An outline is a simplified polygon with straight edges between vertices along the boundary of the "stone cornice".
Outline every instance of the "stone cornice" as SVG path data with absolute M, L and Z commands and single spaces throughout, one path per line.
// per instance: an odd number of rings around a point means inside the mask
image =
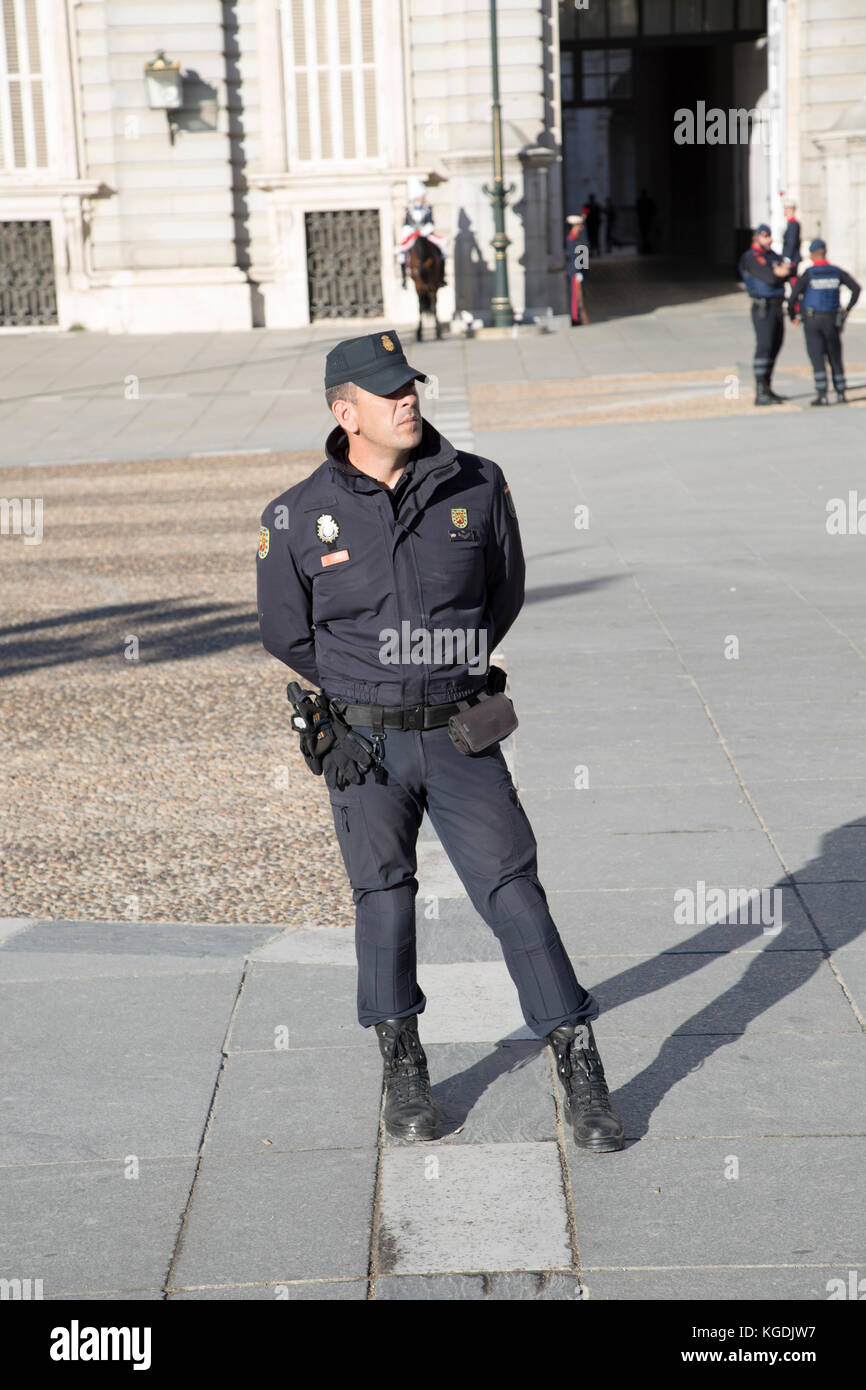
M 812 137 L 813 142 L 819 149 L 828 153 L 843 153 L 849 145 L 859 145 L 866 144 L 866 129 L 848 131 L 840 130 L 830 130 Z
M 98 180 L 53 178 L 37 179 L 31 175 L 27 177 L 0 175 L 0 198 L 14 197 L 18 196 L 29 199 L 42 196 L 55 198 L 72 195 L 84 198 L 111 196 L 114 191 Z

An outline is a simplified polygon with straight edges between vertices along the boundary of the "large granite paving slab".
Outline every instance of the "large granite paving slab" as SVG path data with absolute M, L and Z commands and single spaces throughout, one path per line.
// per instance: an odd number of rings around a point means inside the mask
M 377 1153 L 372 1149 L 324 1149 L 301 1152 L 269 1152 L 254 1156 L 204 1156 L 174 1275 L 171 1291 L 203 1285 L 252 1284 L 339 1277 L 362 1278 L 367 1277 Z
M 488 1270 L 529 1270 L 570 1269 L 572 1262 L 560 1160 L 555 1142 L 530 1144 L 506 1143 L 439 1146 L 421 1144 L 400 1148 L 386 1148 L 383 1154 L 377 1267 L 382 1273 L 417 1274 Z

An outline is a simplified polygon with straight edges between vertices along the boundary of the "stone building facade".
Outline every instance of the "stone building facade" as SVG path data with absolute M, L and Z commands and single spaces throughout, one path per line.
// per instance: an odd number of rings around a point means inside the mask
M 462 310 L 485 316 L 493 289 L 492 208 L 483 188 L 491 179 L 489 0 L 0 0 L 0 329 L 22 325 L 134 332 L 293 327 L 323 317 L 411 322 L 417 309 L 413 290 L 402 288 L 395 253 L 412 176 L 426 180 L 438 232 L 448 239 L 448 284 L 439 297 L 440 320 Z M 781 186 L 800 201 L 805 233 L 824 232 L 836 257 L 866 279 L 866 13 L 858 0 L 497 0 L 506 182 L 513 186 L 506 222 L 511 300 L 527 316 L 564 310 L 563 246 L 565 203 L 579 188 L 578 160 L 592 158 L 596 129 L 615 145 L 625 139 L 616 75 L 627 47 L 657 65 L 666 24 L 673 44 L 693 44 L 720 24 L 745 33 L 733 70 L 751 99 L 774 107 L 777 133 L 774 150 L 753 160 L 746 202 L 752 215 L 779 217 Z M 586 88 L 608 81 L 610 117 L 595 98 L 588 139 L 563 143 L 563 80 L 574 84 L 574 55 L 583 45 L 594 64 Z M 657 167 L 670 131 L 660 116 L 658 82 L 631 92 L 630 121 L 640 133 L 629 180 Z M 182 66 L 183 105 L 169 113 L 149 106 L 143 68 L 160 49 Z M 719 166 L 713 187 L 722 213 L 741 174 Z M 598 36 L 566 53 L 567 39 L 581 23 Z M 720 236 L 715 259 L 728 258 L 728 242 Z

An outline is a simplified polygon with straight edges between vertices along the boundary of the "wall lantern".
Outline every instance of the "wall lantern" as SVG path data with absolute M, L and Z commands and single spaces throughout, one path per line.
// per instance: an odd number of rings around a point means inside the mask
M 161 109 L 166 110 L 169 128 L 170 142 L 174 145 L 174 137 L 177 126 L 172 119 L 171 112 L 183 106 L 183 87 L 179 61 L 170 62 L 166 59 L 164 51 L 160 50 L 152 61 L 144 65 L 149 107 L 153 109 Z

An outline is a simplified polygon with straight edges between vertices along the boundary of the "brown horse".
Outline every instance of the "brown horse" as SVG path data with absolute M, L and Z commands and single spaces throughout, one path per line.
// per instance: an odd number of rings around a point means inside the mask
M 422 312 L 432 313 L 434 318 L 436 338 L 441 339 L 441 329 L 436 313 L 436 295 L 444 280 L 444 259 L 441 249 L 425 237 L 421 236 L 416 239 L 408 253 L 406 263 L 409 273 L 417 292 L 419 304 L 419 321 L 415 340 L 421 342 L 423 335 L 422 320 Z

